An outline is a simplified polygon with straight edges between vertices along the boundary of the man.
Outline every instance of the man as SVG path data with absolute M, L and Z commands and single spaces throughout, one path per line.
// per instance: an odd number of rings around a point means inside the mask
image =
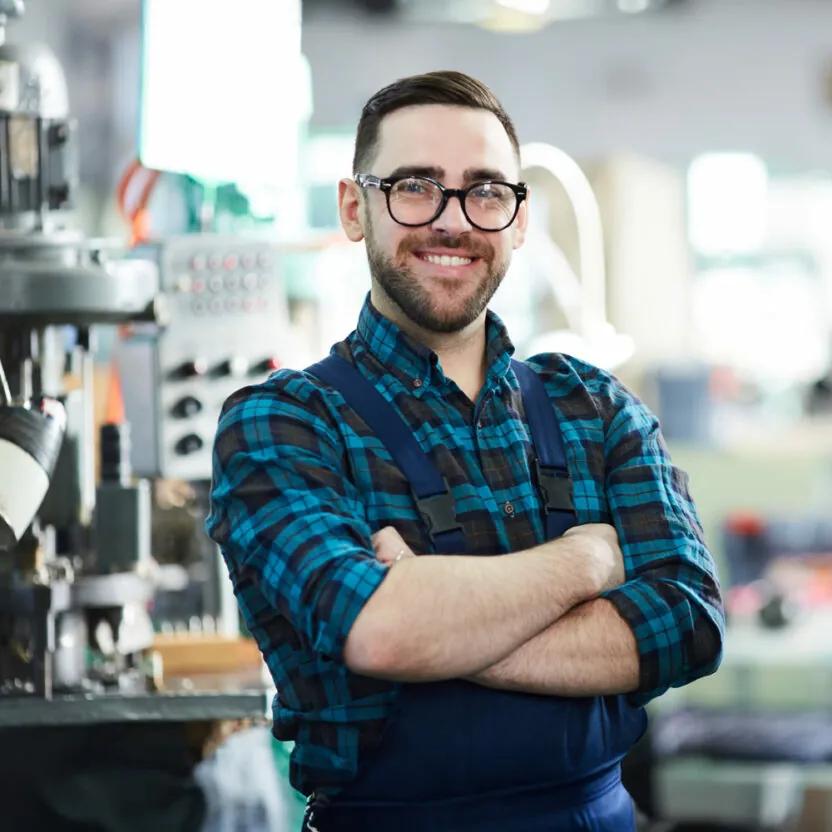
M 512 122 L 487 87 L 457 72 L 439 72 L 400 80 L 373 96 L 363 110 L 357 133 L 353 177 L 339 183 L 340 218 L 350 240 L 365 241 L 373 285 L 354 333 L 333 348 L 333 358 L 304 372 L 285 370 L 229 399 L 218 428 L 209 531 L 222 549 L 244 616 L 276 680 L 275 736 L 296 742 L 291 770 L 292 785 L 309 796 L 308 830 L 601 830 L 633 830 L 633 806 L 620 782 L 620 759 L 645 730 L 644 703 L 667 690 L 715 671 L 720 661 L 724 620 L 717 579 L 683 475 L 671 465 L 654 416 L 610 375 L 564 355 L 540 355 L 526 365 L 512 363 L 509 335 L 487 306 L 524 238 L 529 207 L 519 176 L 519 146 Z

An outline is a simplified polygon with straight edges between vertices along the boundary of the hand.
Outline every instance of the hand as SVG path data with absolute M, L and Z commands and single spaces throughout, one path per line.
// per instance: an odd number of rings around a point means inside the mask
M 593 579 L 599 588 L 599 594 L 622 585 L 626 580 L 623 554 L 616 529 L 610 524 L 586 524 L 571 528 L 564 534 L 564 538 L 580 539 L 587 544 L 587 549 L 590 559 L 590 569 Z
M 414 552 L 410 549 L 394 527 L 388 526 L 372 535 L 372 541 L 375 554 L 378 560 L 385 564 L 390 565 L 405 558 L 415 556 Z

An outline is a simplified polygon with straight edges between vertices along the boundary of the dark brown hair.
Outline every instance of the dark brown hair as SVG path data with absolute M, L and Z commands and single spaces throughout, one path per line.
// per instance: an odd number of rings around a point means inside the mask
M 377 150 L 380 125 L 385 116 L 405 107 L 436 104 L 486 110 L 492 112 L 504 127 L 519 158 L 519 141 L 512 121 L 490 89 L 475 79 L 457 71 L 438 71 L 400 79 L 382 89 L 372 96 L 364 107 L 358 124 L 353 162 L 353 173 L 365 172 L 364 167 L 369 165 Z

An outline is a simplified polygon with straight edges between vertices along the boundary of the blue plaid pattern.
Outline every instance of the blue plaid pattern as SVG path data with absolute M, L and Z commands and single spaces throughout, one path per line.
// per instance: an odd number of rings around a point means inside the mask
M 363 758 L 377 743 L 397 698 L 398 685 L 352 674 L 342 661 L 346 637 L 361 608 L 384 578 L 386 570 L 374 559 L 370 535 L 388 525 L 394 526 L 415 552 L 430 552 L 430 539 L 416 511 L 408 484 L 379 440 L 338 395 L 302 371 L 281 370 L 261 385 L 238 391 L 224 406 L 215 443 L 212 509 L 206 526 L 223 553 L 245 621 L 262 650 L 278 689 L 273 708 L 275 736 L 296 742 L 289 774 L 293 785 L 302 792 L 336 792 L 353 778 Z M 688 488 L 686 475 L 671 464 L 655 417 L 611 375 L 567 356 L 543 355 L 529 362 L 541 375 L 561 420 L 580 523 L 614 523 L 626 558 L 627 582 L 607 595 L 636 633 L 641 657 L 638 704 L 716 670 L 721 656 L 724 619 L 717 577 Z M 513 348 L 501 321 L 490 312 L 487 321 L 487 380 L 477 403 L 472 403 L 443 373 L 435 354 L 407 336 L 366 301 L 355 332 L 332 349 L 356 365 L 405 419 L 419 442 L 449 482 L 470 554 L 486 555 L 524 550 L 545 541 L 542 510 L 531 470 L 532 448 L 516 377 L 509 366 Z

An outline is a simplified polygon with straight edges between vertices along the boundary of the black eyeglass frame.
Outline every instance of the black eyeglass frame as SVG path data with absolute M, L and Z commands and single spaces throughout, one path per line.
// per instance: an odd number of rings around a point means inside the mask
M 405 175 L 383 178 L 364 173 L 359 173 L 354 175 L 354 180 L 361 188 L 376 188 L 385 194 L 388 213 L 396 223 L 405 227 L 421 227 L 429 225 L 438 219 L 445 209 L 450 198 L 455 197 L 459 199 L 463 213 L 470 224 L 479 230 L 489 233 L 496 233 L 506 229 L 514 222 L 523 202 L 528 196 L 527 184 L 522 182 L 516 184 L 495 180 L 477 182 L 466 188 L 460 189 L 447 188 L 437 181 L 429 177 L 413 175 Z M 418 223 L 407 223 L 399 221 L 393 214 L 390 204 L 390 197 L 393 186 L 399 182 L 411 179 L 427 182 L 438 187 L 442 195 L 442 199 L 434 215 L 428 220 Z M 490 184 L 505 186 L 514 192 L 516 199 L 515 209 L 509 221 L 499 228 L 484 228 L 472 220 L 466 209 L 466 197 L 471 190 Z

